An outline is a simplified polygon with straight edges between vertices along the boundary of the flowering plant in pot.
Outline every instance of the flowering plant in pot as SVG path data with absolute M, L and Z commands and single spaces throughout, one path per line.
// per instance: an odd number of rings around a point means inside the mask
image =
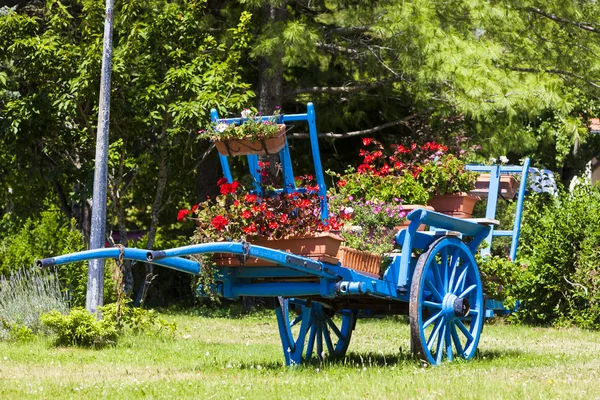
M 321 203 L 317 194 L 318 186 L 312 184 L 312 176 L 308 175 L 296 178 L 297 183 L 304 186 L 302 190 L 296 190 L 289 193 L 282 191 L 275 191 L 266 183 L 262 186 L 264 196 L 252 192 L 254 184 L 245 185 L 237 181 L 229 183 L 224 177 L 217 183 L 220 189 L 220 193 L 215 200 L 210 199 L 193 206 L 191 210 L 181 210 L 178 217 L 195 219 L 198 227 L 192 239 L 193 243 L 199 243 L 241 239 L 265 245 L 265 240 L 273 241 L 267 246 L 277 248 L 276 241 L 320 235 L 330 237 L 341 244 L 341 239 L 331 235 L 323 235 L 329 232 L 339 230 L 340 226 L 339 218 L 332 213 L 325 219 L 321 220 Z M 269 167 L 269 162 L 259 164 L 264 181 L 268 181 L 266 171 Z M 335 257 L 337 250 L 332 250 L 330 255 Z M 306 246 L 306 251 L 311 250 Z
M 444 145 L 431 141 L 419 146 L 415 143 L 405 146 L 401 144 L 391 144 L 392 154 L 386 157 L 382 153 L 383 146 L 378 142 L 367 138 L 362 142 L 375 148 L 371 150 L 361 150 L 364 162 L 358 169 L 373 171 L 375 163 L 384 164 L 378 168 L 400 176 L 413 176 L 418 183 L 428 192 L 430 198 L 427 204 L 433 207 L 438 211 L 450 213 L 456 216 L 468 217 L 472 212 L 472 208 L 479 197 L 467 194 L 476 187 L 474 186 L 479 174 L 467 170 L 463 159 L 464 151 L 460 150 L 453 153 Z
M 278 123 L 280 119 L 281 111 L 278 106 L 271 116 L 263 117 L 258 113 L 249 109 L 244 109 L 241 114 L 241 119 L 239 124 L 235 123 L 228 123 L 223 121 L 218 123 L 209 125 L 207 129 L 199 131 L 199 137 L 208 139 L 214 142 L 219 152 L 223 155 L 271 154 L 275 153 L 282 149 L 285 145 L 285 125 Z

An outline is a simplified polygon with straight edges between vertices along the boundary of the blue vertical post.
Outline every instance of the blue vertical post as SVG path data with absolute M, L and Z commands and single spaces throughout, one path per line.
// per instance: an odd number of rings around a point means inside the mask
M 285 193 L 291 193 L 296 189 L 293 170 L 292 166 L 290 153 L 287 138 L 286 139 L 286 143 L 284 148 L 279 152 L 279 156 L 282 164 L 283 178 L 283 189 Z
M 220 154 L 219 155 L 220 161 L 222 168 L 224 176 L 228 181 L 229 183 L 233 182 L 232 176 L 231 173 L 228 162 L 227 157 Z M 212 123 L 216 123 L 216 122 L 219 118 L 218 113 L 216 109 L 211 109 L 211 119 Z
M 512 236 L 512 240 L 510 252 L 510 257 L 513 262 L 516 258 L 518 243 L 520 235 L 522 215 L 525 192 L 526 192 L 528 173 L 529 173 L 530 159 L 526 158 L 523 163 L 523 167 L 521 175 L 521 180 L 519 188 L 517 205 L 514 222 Z
M 498 197 L 500 181 L 500 166 L 496 165 L 490 166 L 490 181 L 489 185 L 486 212 L 486 218 L 491 219 L 495 219 Z M 483 248 L 480 253 L 482 257 L 490 256 L 491 250 L 491 246 L 494 230 L 494 226 L 492 225 L 490 230 L 485 240 L 487 247 Z
M 328 219 L 328 208 L 326 192 L 326 188 L 320 156 L 316 126 L 316 116 L 313 103 L 309 102 L 307 105 L 307 111 L 309 130 L 312 154 L 316 178 L 319 189 L 318 193 L 320 198 L 321 206 L 321 217 L 323 220 Z

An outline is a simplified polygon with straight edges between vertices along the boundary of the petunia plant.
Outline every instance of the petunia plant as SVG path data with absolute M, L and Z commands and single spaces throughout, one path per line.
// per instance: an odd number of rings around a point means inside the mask
M 209 125 L 206 130 L 199 130 L 199 138 L 209 139 L 213 141 L 222 141 L 236 139 L 250 139 L 255 140 L 259 138 L 269 138 L 275 136 L 280 130 L 282 125 L 277 122 L 281 114 L 281 110 L 278 106 L 270 117 L 263 117 L 260 113 L 249 109 L 244 109 L 241 114 L 241 124 L 222 122 Z

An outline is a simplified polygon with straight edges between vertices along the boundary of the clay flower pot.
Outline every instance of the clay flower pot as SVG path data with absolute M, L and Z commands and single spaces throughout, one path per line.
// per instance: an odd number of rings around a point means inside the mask
M 428 205 L 434 208 L 438 212 L 460 218 L 471 218 L 475 204 L 480 198 L 475 195 L 467 193 L 458 193 L 454 194 L 435 195 L 428 201 Z
M 239 156 L 253 154 L 275 154 L 285 147 L 286 139 L 286 126 L 283 124 L 278 124 L 278 130 L 274 137 L 253 139 L 254 138 L 232 139 L 221 141 L 216 141 L 215 145 L 219 153 L 225 156 Z
M 374 277 L 380 277 L 380 270 L 382 259 L 381 255 L 363 251 L 359 251 L 351 248 L 342 246 L 339 250 L 338 257 L 342 266 L 366 273 Z
M 509 174 L 502 174 L 500 177 L 499 189 L 499 193 L 502 198 L 507 199 L 513 199 L 518 192 L 519 188 L 519 182 L 513 175 Z M 470 192 L 483 198 L 487 198 L 489 191 L 489 187 L 491 176 L 489 173 L 482 173 L 478 178 L 476 182 L 476 189 Z
M 312 235 L 300 236 L 294 236 L 278 239 L 258 238 L 249 240 L 249 243 L 277 250 L 282 250 L 297 255 L 299 255 L 334 264 L 338 263 L 337 255 L 339 251 L 343 238 L 335 234 L 327 232 Z M 234 255 L 228 254 L 214 254 L 214 260 L 218 266 L 240 266 L 238 258 Z M 244 265 L 247 266 L 273 266 L 274 264 L 269 262 L 249 257 Z

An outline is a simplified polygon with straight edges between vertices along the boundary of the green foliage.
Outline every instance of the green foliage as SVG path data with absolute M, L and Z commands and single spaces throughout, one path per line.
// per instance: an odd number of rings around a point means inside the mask
M 80 307 L 76 307 L 71 310 L 69 314 L 65 315 L 57 311 L 52 311 L 41 316 L 41 321 L 43 325 L 57 335 L 56 345 L 65 346 L 102 347 L 111 344 L 115 344 L 118 336 L 118 332 L 113 322 L 106 320 L 97 320 L 95 315 Z
M 27 337 L 29 333 L 36 333 L 41 329 L 40 316 L 44 313 L 53 310 L 64 312 L 68 311 L 67 301 L 59 286 L 58 276 L 56 272 L 41 272 L 34 268 L 29 269 L 23 268 L 13 273 L 7 278 L 0 276 L 0 340 L 5 339 L 21 340 Z
M 575 187 L 571 193 L 560 191 L 556 198 L 545 195 L 535 195 L 526 203 L 519 246 L 520 250 L 516 264 L 499 258 L 492 258 L 489 264 L 484 263 L 482 269 L 488 277 L 493 277 L 502 288 L 500 294 L 513 305 L 518 298 L 521 302 L 520 311 L 511 317 L 515 320 L 539 324 L 572 324 L 585 328 L 600 328 L 600 257 L 597 252 L 600 245 L 600 215 L 597 211 L 600 206 L 600 187 L 582 184 Z M 492 287 L 489 295 L 496 295 L 498 286 Z
M 263 138 L 271 138 L 280 131 L 281 124 L 276 123 L 280 114 L 280 110 L 278 107 L 269 118 L 261 118 L 260 114 L 254 112 L 248 109 L 244 109 L 241 114 L 242 120 L 240 124 L 228 124 L 224 122 L 215 125 L 210 123 L 206 131 L 200 131 L 199 137 L 210 139 L 213 141 L 221 141 L 235 139 L 250 139 L 255 140 Z
M 467 171 L 464 162 L 451 154 L 442 156 L 438 161 L 433 161 L 421 164 L 422 169 L 418 175 L 417 180 L 424 187 L 432 194 L 442 195 L 456 193 L 465 193 L 475 189 L 475 183 L 479 174 L 471 171 Z
M 121 309 L 122 315 L 119 322 L 117 318 L 118 304 L 112 303 L 99 308 L 103 319 L 98 320 L 95 315 L 80 307 L 75 307 L 66 315 L 56 311 L 52 311 L 41 316 L 41 320 L 44 326 L 57 335 L 55 343 L 62 346 L 102 347 L 107 345 L 116 344 L 119 337 L 127 333 L 140 334 L 157 334 L 165 330 L 173 338 L 177 329 L 176 323 L 168 322 L 159 316 L 152 310 L 146 310 L 141 308 L 125 307 Z
M 19 229 L 13 228 L 14 233 L 0 240 L 0 275 L 6 276 L 20 269 L 32 266 L 35 260 L 52 255 L 66 254 L 86 250 L 82 234 L 74 228 L 75 222 L 66 220 L 60 211 L 53 207 L 49 209 L 40 213 L 39 217 L 28 219 Z M 70 304 L 76 306 L 84 305 L 87 285 L 87 264 L 82 262 L 64 264 L 57 268 L 58 277 L 62 286 L 67 290 Z M 105 298 L 109 300 L 114 297 L 110 279 L 110 265 L 113 261 L 108 259 L 105 270 Z
M 384 176 L 379 176 L 355 172 L 353 168 L 348 168 L 343 175 L 328 171 L 329 174 L 338 178 L 337 188 L 330 189 L 330 193 L 334 194 L 337 199 L 348 199 L 351 197 L 357 201 L 373 200 L 377 200 L 392 204 L 396 203 L 400 200 L 405 204 L 426 204 L 429 196 L 426 190 L 412 175 L 408 174 L 401 176 L 390 175 Z
M 504 307 L 510 310 L 515 310 L 520 303 L 522 290 L 528 283 L 532 277 L 526 266 L 512 261 L 505 256 L 497 256 L 493 255 L 482 259 L 477 255 L 477 262 L 484 287 L 484 291 L 488 297 L 498 300 L 503 302 Z

